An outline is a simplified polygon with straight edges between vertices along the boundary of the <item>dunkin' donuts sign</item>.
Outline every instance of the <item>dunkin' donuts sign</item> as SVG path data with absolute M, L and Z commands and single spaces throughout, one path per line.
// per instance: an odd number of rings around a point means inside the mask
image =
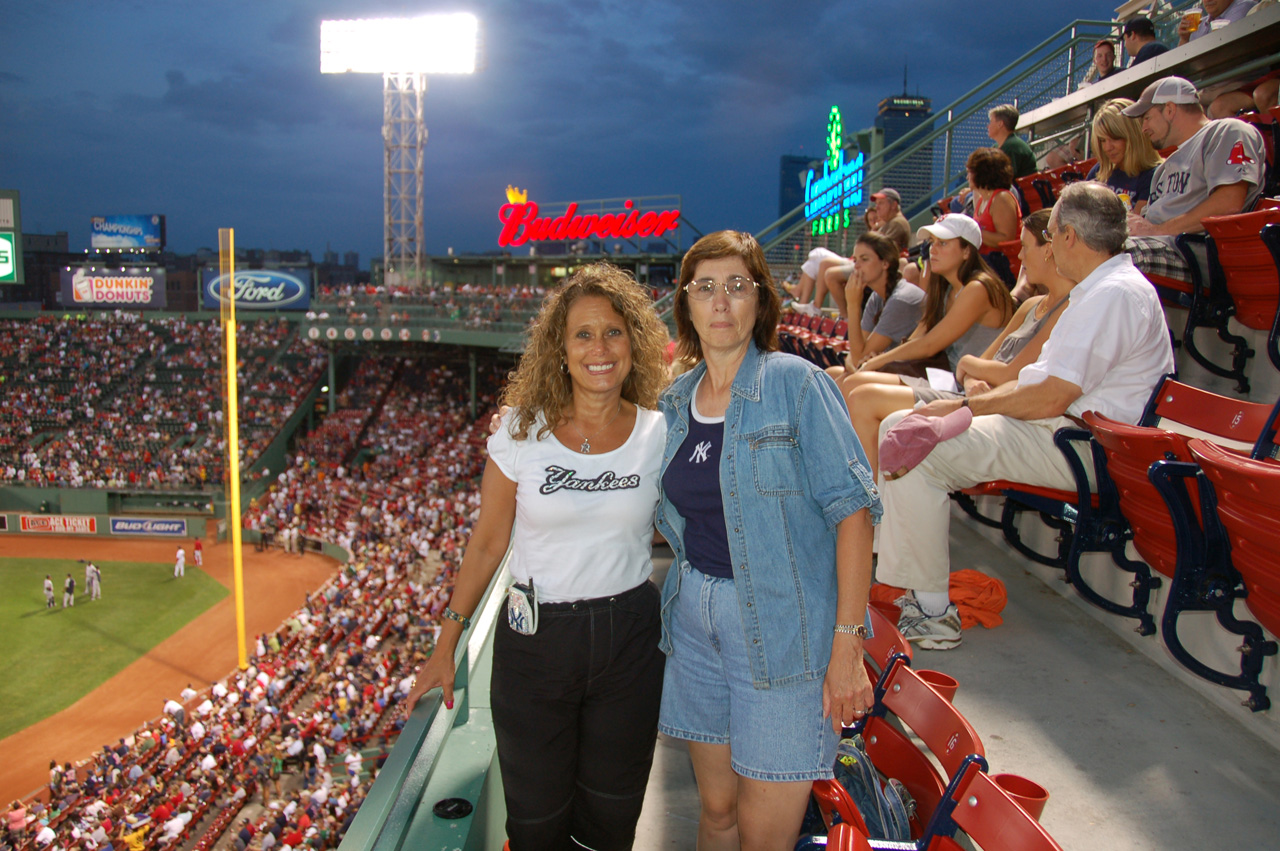
M 61 273 L 62 304 L 66 307 L 139 308 L 163 308 L 165 304 L 165 271 L 154 267 L 149 271 L 137 270 L 112 270 L 79 267 L 72 269 L 64 269 Z
M 680 210 L 654 211 L 640 211 L 630 199 L 624 202 L 622 210 L 615 213 L 579 214 L 577 202 L 570 203 L 561 215 L 540 217 L 538 203 L 527 201 L 527 193 L 515 191 L 508 188 L 508 202 L 500 208 L 499 217 L 502 225 L 498 243 L 504 247 L 518 247 L 529 242 L 548 241 L 574 241 L 592 238 L 608 239 L 613 238 L 658 237 L 679 226 Z

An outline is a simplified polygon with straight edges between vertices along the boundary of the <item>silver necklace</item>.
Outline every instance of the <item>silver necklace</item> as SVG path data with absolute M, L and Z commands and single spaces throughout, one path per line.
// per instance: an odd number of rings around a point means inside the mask
M 590 440 L 598 435 L 606 429 L 617 419 L 621 412 L 621 401 L 613 417 L 592 435 L 588 437 L 577 427 L 575 420 L 572 417 L 569 422 L 582 439 L 582 443 L 579 450 L 583 454 L 590 454 L 591 451 Z

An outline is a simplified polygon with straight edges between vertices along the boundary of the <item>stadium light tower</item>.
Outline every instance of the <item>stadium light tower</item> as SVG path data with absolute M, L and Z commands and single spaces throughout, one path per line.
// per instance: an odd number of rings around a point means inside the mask
M 321 73 L 382 73 L 384 113 L 384 266 L 387 283 L 421 286 L 423 279 L 423 151 L 427 138 L 422 109 L 428 74 L 474 74 L 478 50 L 478 22 L 473 14 L 457 13 L 398 19 L 328 20 L 321 23 Z

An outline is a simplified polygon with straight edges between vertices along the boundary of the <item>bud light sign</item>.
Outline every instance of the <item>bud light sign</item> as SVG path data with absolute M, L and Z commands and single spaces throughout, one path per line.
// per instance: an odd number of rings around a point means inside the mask
M 310 270 L 298 270 L 289 273 L 278 270 L 247 270 L 234 273 L 234 298 L 237 309 L 262 310 L 306 310 L 310 305 Z M 218 309 L 231 299 L 231 289 L 227 284 L 227 276 L 218 274 L 212 269 L 204 270 L 203 301 L 205 308 Z
M 187 536 L 187 521 L 183 519 L 130 518 L 112 517 L 110 521 L 110 530 L 113 535 L 135 535 L 181 537 Z

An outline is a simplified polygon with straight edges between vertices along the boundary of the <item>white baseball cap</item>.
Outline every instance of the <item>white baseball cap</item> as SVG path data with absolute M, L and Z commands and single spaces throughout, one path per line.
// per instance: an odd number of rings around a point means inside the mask
M 943 240 L 958 238 L 964 239 L 980 251 L 982 247 L 982 235 L 980 225 L 972 218 L 963 214 L 952 213 L 943 216 L 933 224 L 922 227 L 918 230 L 917 238 L 923 240 L 927 234 Z

